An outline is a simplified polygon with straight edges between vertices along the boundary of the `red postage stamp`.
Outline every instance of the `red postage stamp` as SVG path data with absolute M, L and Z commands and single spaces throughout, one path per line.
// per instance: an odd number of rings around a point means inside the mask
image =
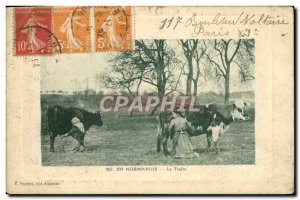
M 53 53 L 52 46 L 52 37 L 51 14 L 51 7 L 44 8 L 40 7 L 35 7 L 33 8 L 16 8 L 15 11 L 15 55 L 19 56 L 38 55 L 50 55 Z
M 97 52 L 106 51 L 128 51 L 132 50 L 132 39 L 131 41 L 132 35 L 132 20 L 131 9 L 130 7 L 114 6 L 104 6 L 100 7 L 95 7 L 94 13 L 95 27 L 95 40 L 96 48 L 95 48 Z

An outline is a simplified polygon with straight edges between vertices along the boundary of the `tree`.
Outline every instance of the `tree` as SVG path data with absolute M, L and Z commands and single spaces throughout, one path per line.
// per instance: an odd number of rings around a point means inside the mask
M 179 83 L 179 80 L 173 72 L 176 68 L 179 62 L 177 58 L 173 49 L 168 48 L 165 40 L 155 40 L 151 41 L 137 40 L 135 44 L 136 44 L 136 49 L 138 56 L 136 62 L 140 64 L 138 65 L 143 68 L 144 73 L 142 79 L 142 81 L 156 87 L 159 96 L 164 96 L 162 95 L 168 94 L 175 91 Z
M 136 95 L 139 95 L 139 89 L 142 82 L 143 73 L 143 68 L 139 67 L 136 62 L 134 53 L 128 52 L 122 52 L 113 58 L 109 61 L 111 66 L 111 71 L 109 72 L 96 77 L 97 79 L 101 80 L 105 87 L 110 89 L 117 90 L 121 90 L 124 94 L 124 90 L 126 90 L 129 94 L 132 97 Z M 132 110 L 128 115 L 132 116 Z
M 126 90 L 132 95 L 138 95 L 141 84 L 148 84 L 155 87 L 157 90 L 158 96 L 163 96 L 172 92 L 175 91 L 179 83 L 181 72 L 179 73 L 179 77 L 175 75 L 174 71 L 178 66 L 178 60 L 173 49 L 168 48 L 165 40 L 139 40 L 135 42 L 136 47 L 134 51 L 121 53 L 109 61 L 111 64 L 112 69 L 110 72 L 98 77 L 101 80 L 105 87 L 115 90 Z M 159 105 L 153 109 L 155 111 Z
M 117 90 L 127 90 L 130 95 L 135 96 L 133 95 L 138 95 L 140 86 L 142 81 L 143 73 L 143 68 L 136 66 L 135 60 L 134 59 L 134 55 L 130 52 L 122 52 L 110 60 L 109 60 L 111 68 L 111 72 L 105 73 L 96 77 L 97 79 L 101 80 L 105 87 L 110 89 Z
M 206 56 L 207 47 L 205 41 L 206 40 L 202 40 L 200 44 L 199 42 L 197 49 L 196 49 L 193 57 L 195 61 L 196 68 L 196 72 L 195 77 L 193 77 L 194 90 L 193 95 L 196 96 L 197 96 L 198 90 L 198 85 L 199 79 L 201 75 L 201 69 L 200 64 L 201 66 L 202 61 Z M 207 71 L 205 66 L 203 63 L 202 68 L 203 68 L 202 71 Z M 207 76 L 204 73 L 203 77 Z
M 180 78 L 182 72 L 179 73 L 179 77 L 176 76 L 174 72 L 178 66 L 179 62 L 173 49 L 168 48 L 165 40 L 159 40 L 147 41 L 141 40 L 136 42 L 136 49 L 138 53 L 138 60 L 144 68 L 144 75 L 142 79 L 144 82 L 156 87 L 157 91 L 159 97 L 170 94 L 176 90 L 179 84 Z M 159 104 L 151 111 L 150 115 L 153 115 L 155 111 L 156 111 L 160 104 Z
M 187 61 L 188 71 L 187 75 L 186 88 L 186 93 L 187 95 L 191 95 L 192 93 L 192 85 L 194 69 L 193 68 L 193 59 L 197 48 L 198 42 L 198 40 L 196 39 L 191 40 L 187 39 L 188 40 L 180 40 L 179 44 L 180 43 L 182 47 L 184 55 Z
M 224 39 L 220 40 L 215 39 L 210 43 L 212 47 L 210 53 L 206 54 L 209 61 L 215 68 L 215 77 L 217 78 L 217 82 L 223 81 L 224 85 L 225 98 L 224 101 L 226 104 L 229 102 L 230 92 L 230 86 L 231 68 L 234 64 L 238 67 L 241 79 L 241 82 L 247 82 L 254 79 L 252 72 L 251 67 L 254 62 L 254 40 L 241 40 L 243 39 L 235 40 L 230 39 L 225 41 Z
M 202 40 L 195 39 L 191 40 L 180 40 L 179 43 L 181 45 L 188 69 L 187 73 L 183 73 L 187 76 L 186 85 L 186 92 L 187 96 L 192 94 L 196 96 L 198 92 L 198 86 L 199 79 L 201 75 L 201 71 L 204 71 L 204 69 L 201 69 L 201 63 L 202 63 L 206 55 L 207 46 L 206 45 L 205 40 Z M 192 91 L 192 84 L 194 89 L 192 93 Z M 202 67 L 206 67 L 203 63 Z

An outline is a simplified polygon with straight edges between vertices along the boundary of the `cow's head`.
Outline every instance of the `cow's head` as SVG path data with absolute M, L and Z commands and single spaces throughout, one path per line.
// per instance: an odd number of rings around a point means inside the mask
M 103 125 L 102 116 L 101 118 L 101 114 L 99 111 L 94 114 L 93 123 L 94 124 L 98 126 L 102 126 Z
M 250 116 L 247 114 L 246 109 L 246 108 L 250 106 L 250 103 L 242 101 L 236 101 L 233 105 L 233 109 L 231 113 L 232 118 L 235 119 L 239 119 L 245 121 L 250 119 Z

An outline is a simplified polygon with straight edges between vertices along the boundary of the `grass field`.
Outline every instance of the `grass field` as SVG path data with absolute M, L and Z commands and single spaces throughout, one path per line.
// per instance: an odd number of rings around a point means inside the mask
M 102 166 L 125 165 L 211 165 L 254 164 L 255 158 L 254 109 L 250 113 L 252 119 L 246 122 L 238 121 L 233 122 L 227 132 L 220 137 L 220 145 L 221 151 L 218 155 L 212 152 L 206 152 L 206 135 L 192 137 L 192 141 L 195 151 L 199 153 L 200 157 L 192 159 L 176 159 L 156 152 L 156 135 L 155 116 L 150 117 L 143 115 L 134 115 L 132 118 L 125 115 L 116 116 L 115 114 L 106 115 L 103 118 L 104 125 L 100 127 L 93 126 L 87 131 L 85 139 L 85 145 L 88 149 L 84 152 L 75 152 L 70 151 L 76 144 L 72 137 L 61 139 L 57 137 L 55 143 L 56 152 L 52 153 L 49 150 L 49 136 L 46 134 L 42 134 L 42 164 L 46 166 Z M 42 122 L 45 121 L 45 111 L 42 104 L 43 113 Z M 44 132 L 46 127 L 42 126 L 42 132 Z M 172 143 L 169 140 L 169 149 Z

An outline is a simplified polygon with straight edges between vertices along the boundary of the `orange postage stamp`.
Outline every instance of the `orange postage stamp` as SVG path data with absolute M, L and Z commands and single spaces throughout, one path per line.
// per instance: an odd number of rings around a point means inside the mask
M 53 26 L 54 34 L 57 39 L 59 44 L 59 48 L 54 48 L 54 53 L 80 53 L 91 52 L 90 25 L 90 7 L 53 7 Z
M 132 50 L 132 20 L 131 9 L 130 7 L 114 6 L 102 6 L 100 7 L 95 7 L 94 13 L 95 29 L 95 40 L 96 48 L 95 48 L 97 52 L 106 51 L 128 51 Z

